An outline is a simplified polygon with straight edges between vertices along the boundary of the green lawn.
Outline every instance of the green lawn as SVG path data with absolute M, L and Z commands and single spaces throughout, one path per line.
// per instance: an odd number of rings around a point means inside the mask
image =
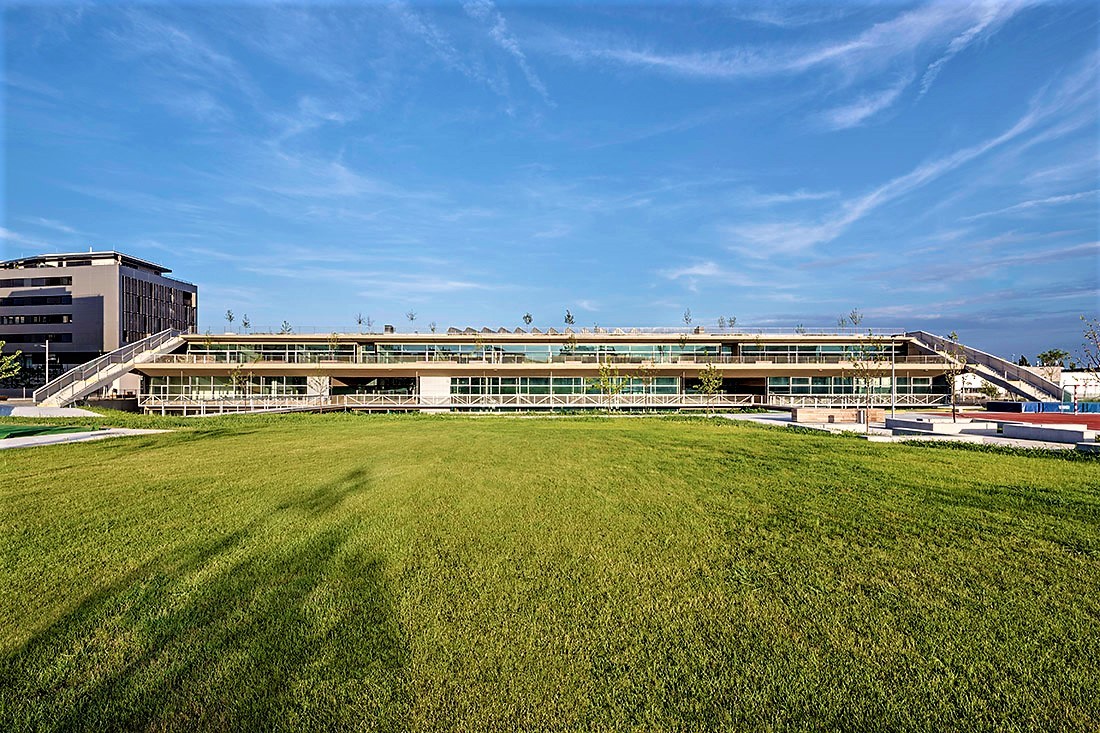
M 0 453 L 0 730 L 462 730 L 565 729 L 1100 730 L 1100 461 L 876 444 L 702 419 L 535 419 L 326 415 L 180 421 L 175 433 Z

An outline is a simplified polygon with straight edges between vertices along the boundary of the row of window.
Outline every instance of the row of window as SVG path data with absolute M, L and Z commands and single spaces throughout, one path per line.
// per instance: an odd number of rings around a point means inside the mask
M 0 325 L 18 325 L 41 324 L 67 324 L 72 322 L 72 314 L 32 314 L 30 315 L 12 315 L 0 316 Z
M 566 342 L 541 344 L 405 344 L 377 344 L 376 349 L 380 358 L 387 355 L 420 357 L 426 360 L 447 360 L 456 356 L 483 356 L 488 359 L 508 361 L 512 358 L 535 362 L 548 362 L 558 357 L 573 356 L 592 356 L 601 360 L 608 357 L 628 357 L 638 361 L 647 360 L 661 361 L 680 356 L 716 356 L 723 353 L 723 347 L 719 344 L 613 344 L 573 343 Z M 730 352 L 727 346 L 724 352 L 727 356 Z
M 485 395 L 489 396 L 510 395 L 598 394 L 602 391 L 595 381 L 582 378 L 563 377 L 456 377 L 451 379 L 451 394 L 462 395 Z M 625 377 L 621 379 L 622 394 L 679 394 L 679 379 L 675 377 L 657 377 L 650 379 Z
M 0 298 L 0 306 L 7 307 L 17 307 L 51 305 L 72 305 L 72 295 L 57 295 L 55 296 L 17 296 Z
M 868 380 L 857 380 L 853 377 L 768 377 L 768 390 L 770 394 L 785 395 L 824 395 L 866 393 L 869 387 L 876 394 L 889 394 L 893 391 L 889 377 L 872 378 Z M 896 381 L 896 394 L 933 394 L 932 377 L 898 377 Z
M 195 326 L 194 294 L 166 284 L 151 282 L 123 275 L 121 298 L 122 310 L 121 325 L 124 342 L 133 342 L 149 334 L 172 328 L 185 330 Z
M 284 376 L 273 378 L 251 375 L 242 375 L 235 380 L 230 376 L 153 376 L 148 378 L 148 390 L 150 394 L 158 396 L 188 396 L 200 398 L 238 394 L 256 396 L 306 395 L 308 391 L 307 377 Z
M 64 277 L 32 278 L 18 278 L 0 279 L 0 287 L 31 287 L 54 286 L 67 286 L 72 284 L 72 277 L 68 276 Z
M 314 362 L 322 360 L 392 363 L 419 361 L 484 361 L 500 363 L 525 362 L 548 363 L 569 361 L 666 362 L 684 357 L 701 359 L 719 355 L 720 347 L 716 344 L 688 345 L 629 345 L 508 344 L 504 345 L 450 344 L 359 344 L 334 342 L 330 343 L 284 344 L 212 343 L 190 342 L 189 353 L 232 363 L 244 363 L 256 361 Z
M 43 343 L 47 341 L 58 343 L 72 343 L 73 339 L 73 334 L 69 333 L 40 333 L 36 334 L 32 333 L 14 334 L 4 334 L 0 339 L 10 344 L 37 343 Z
M 759 357 L 763 358 L 777 356 L 797 357 L 818 356 L 840 356 L 853 353 L 895 355 L 901 356 L 907 352 L 905 344 L 891 342 L 885 343 L 850 344 L 740 344 L 740 354 L 747 357 Z

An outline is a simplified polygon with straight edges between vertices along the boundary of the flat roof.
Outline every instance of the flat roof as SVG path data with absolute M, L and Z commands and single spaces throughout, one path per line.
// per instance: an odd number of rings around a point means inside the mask
M 170 273 L 172 270 L 156 263 L 112 250 L 102 251 L 67 253 L 48 253 L 0 262 L 0 269 L 16 269 L 33 267 L 50 262 L 66 262 L 76 260 L 103 259 L 113 259 L 124 265 L 152 271 L 158 274 Z
M 569 340 L 571 336 L 579 343 L 673 343 L 679 341 L 690 343 L 746 342 L 777 343 L 789 342 L 800 343 L 844 344 L 862 341 L 871 338 L 865 333 L 858 334 L 738 333 L 661 333 L 645 332 L 616 334 L 591 332 L 519 333 L 513 331 L 484 333 L 311 333 L 191 333 L 182 335 L 187 342 L 288 344 L 293 343 L 365 342 L 388 344 L 410 343 L 465 344 L 481 341 L 487 344 L 516 343 L 559 343 Z M 876 334 L 872 338 L 901 342 L 914 340 L 905 333 Z

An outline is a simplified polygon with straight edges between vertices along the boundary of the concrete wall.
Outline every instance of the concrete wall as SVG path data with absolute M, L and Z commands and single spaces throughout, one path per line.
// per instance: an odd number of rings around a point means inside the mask
M 425 402 L 432 401 L 449 402 L 450 398 L 450 376 L 419 376 L 419 389 L 421 397 Z

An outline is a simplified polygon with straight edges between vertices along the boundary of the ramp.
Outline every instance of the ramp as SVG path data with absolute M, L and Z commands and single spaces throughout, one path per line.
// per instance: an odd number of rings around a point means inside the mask
M 130 371 L 136 365 L 150 360 L 157 356 L 169 353 L 183 344 L 183 330 L 168 329 L 104 355 L 68 371 L 32 393 L 35 403 L 42 407 L 64 407 L 103 388 Z
M 955 352 L 959 352 L 965 361 L 967 370 L 996 385 L 1018 396 L 1034 401 L 1063 400 L 1063 391 L 1059 385 L 1025 368 L 993 355 L 924 331 L 906 332 L 905 335 L 948 360 L 957 361 Z

